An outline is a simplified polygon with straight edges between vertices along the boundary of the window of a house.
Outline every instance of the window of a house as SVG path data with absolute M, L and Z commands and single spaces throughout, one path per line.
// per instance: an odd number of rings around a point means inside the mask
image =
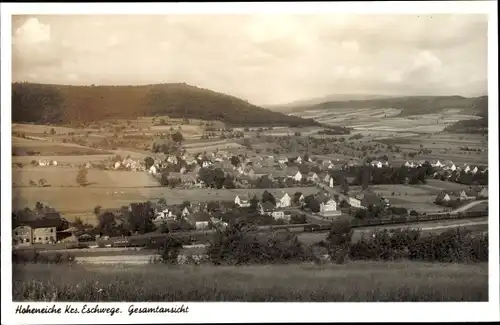
M 26 240 L 26 243 L 29 243 L 30 241 L 30 239 L 28 237 Z
M 55 239 L 52 235 L 50 238 L 51 241 L 55 241 Z
M 52 229 L 51 227 L 50 232 L 53 233 L 53 228 Z
M 49 240 L 48 239 L 48 237 L 45 237 L 45 241 Z

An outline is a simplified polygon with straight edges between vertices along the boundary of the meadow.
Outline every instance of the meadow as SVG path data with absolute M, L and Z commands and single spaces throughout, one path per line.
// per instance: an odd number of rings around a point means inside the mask
M 176 266 L 154 265 L 141 266 L 127 265 L 104 266 L 90 265 L 64 265 L 30 264 L 13 266 L 13 301 L 138 301 L 142 302 L 163 301 L 231 301 L 254 302 L 365 302 L 440 301 L 488 301 L 488 264 L 484 263 L 462 265 L 456 264 L 424 263 L 401 261 L 403 262 L 351 262 L 341 265 L 312 265 L 306 264 L 226 267 L 180 265 Z
M 125 172 L 124 177 L 115 177 L 115 182 L 110 181 L 109 187 L 98 187 L 105 186 L 106 182 L 91 174 L 98 171 L 90 170 L 88 178 L 90 182 L 94 178 L 97 183 L 88 187 L 69 186 L 65 187 L 61 186 L 41 187 L 13 187 L 12 194 L 13 209 L 22 209 L 26 207 L 32 207 L 38 202 L 51 206 L 63 214 L 70 222 L 75 217 L 92 212 L 95 206 L 99 205 L 104 208 L 117 208 L 135 202 L 153 201 L 163 198 L 170 204 L 179 204 L 187 200 L 193 203 L 215 200 L 222 201 L 234 201 L 236 195 L 248 194 L 261 196 L 265 189 L 219 189 L 203 189 L 199 188 L 189 189 L 174 189 L 162 187 L 141 187 L 141 185 L 130 185 L 134 187 L 126 187 L 127 178 L 140 177 L 148 177 L 147 173 L 133 172 Z M 301 192 L 305 195 L 315 193 L 319 190 L 315 187 L 300 187 L 302 188 L 268 189 L 275 196 L 282 195 L 284 190 L 291 196 L 296 192 Z M 76 183 L 76 173 L 72 173 L 68 179 L 68 183 Z M 90 221 L 95 219 L 91 214 L 88 218 Z

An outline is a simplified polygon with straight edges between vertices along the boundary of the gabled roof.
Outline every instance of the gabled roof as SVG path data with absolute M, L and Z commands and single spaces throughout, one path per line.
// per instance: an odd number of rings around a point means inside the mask
M 189 218 L 190 219 L 195 222 L 199 222 L 210 221 L 210 216 L 207 212 L 199 211 L 190 215 Z
M 295 176 L 299 171 L 299 169 L 295 167 L 291 167 L 286 169 L 286 174 L 289 176 Z
M 263 209 L 265 212 L 269 212 L 274 211 L 276 207 L 275 206 L 274 204 L 268 201 L 261 203 L 261 205 Z
M 250 199 L 248 195 L 246 194 L 240 194 L 236 196 L 239 197 L 240 201 L 249 201 Z

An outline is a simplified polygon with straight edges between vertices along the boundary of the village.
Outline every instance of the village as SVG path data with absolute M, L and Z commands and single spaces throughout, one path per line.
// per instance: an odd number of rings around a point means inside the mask
M 76 166 L 84 170 L 116 170 L 148 174 L 158 182 L 158 187 L 181 188 L 186 190 L 203 189 L 248 189 L 230 199 L 205 202 L 187 199 L 181 204 L 168 205 L 164 199 L 149 203 L 153 215 L 151 219 L 157 232 L 167 232 L 205 230 L 227 225 L 229 219 L 223 215 L 236 211 L 248 210 L 263 217 L 258 224 L 323 224 L 344 218 L 354 218 L 371 219 L 389 215 L 426 214 L 415 210 L 391 206 L 391 200 L 370 189 L 372 179 L 368 176 L 374 170 L 404 169 L 407 175 L 401 182 L 408 185 L 412 174 L 425 169 L 425 178 L 459 182 L 460 175 L 473 178 L 477 175 L 487 175 L 487 167 L 465 165 L 457 167 L 452 161 L 406 161 L 402 166 L 392 166 L 386 161 L 375 160 L 361 164 L 353 161 L 324 160 L 306 155 L 293 157 L 286 156 L 242 155 L 222 150 L 208 153 L 173 155 L 157 155 L 141 160 L 117 157 L 99 162 L 90 162 Z M 103 225 L 97 225 L 98 233 L 89 225 L 84 225 L 80 220 L 71 223 L 65 222 L 65 227 L 61 228 L 60 216 L 54 209 L 48 208 L 49 214 L 38 213 L 14 219 L 19 225 L 13 229 L 13 244 L 18 245 L 47 244 L 68 241 L 94 240 L 101 236 L 107 238 L 121 234 L 115 229 L 102 231 Z M 433 202 L 442 208 L 439 212 L 459 207 L 470 201 L 488 199 L 487 187 L 475 183 L 460 191 L 440 191 Z M 123 217 L 123 207 L 101 209 L 96 215 L 102 224 L 103 215 L 111 216 L 113 227 L 127 222 Z M 359 168 L 371 172 L 362 172 L 362 189 L 353 191 L 348 189 L 355 177 L 346 177 L 351 169 L 357 173 Z M 47 168 L 75 167 L 67 163 L 44 160 L 32 160 L 31 165 Z M 31 186 L 39 186 L 35 181 L 30 181 Z M 263 189 L 258 196 L 254 189 Z M 41 186 L 47 186 L 43 179 Z

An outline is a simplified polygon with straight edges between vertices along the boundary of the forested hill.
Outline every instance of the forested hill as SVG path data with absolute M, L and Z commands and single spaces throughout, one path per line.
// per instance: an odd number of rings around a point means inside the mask
M 72 122 L 88 122 L 109 119 L 130 119 L 142 116 L 158 116 L 167 115 L 172 118 L 190 118 L 208 120 L 217 120 L 234 125 L 270 125 L 297 126 L 320 125 L 316 121 L 293 116 L 289 116 L 253 105 L 239 98 L 182 83 L 135 86 L 77 86 L 24 83 L 13 83 L 12 88 L 12 116 L 13 122 L 30 122 L 46 124 L 60 124 Z
M 487 100 L 487 96 L 469 98 L 458 96 L 408 96 L 404 97 L 399 97 L 378 99 L 339 101 L 330 101 L 315 105 L 306 107 L 298 107 L 293 109 L 293 111 L 314 110 L 322 110 L 348 108 L 393 108 L 402 110 L 401 116 L 409 116 L 414 115 L 439 113 L 448 109 L 459 109 L 461 114 L 473 114 L 482 116 L 487 115 L 487 105 L 484 111 L 484 105 L 477 105 L 478 101 Z

